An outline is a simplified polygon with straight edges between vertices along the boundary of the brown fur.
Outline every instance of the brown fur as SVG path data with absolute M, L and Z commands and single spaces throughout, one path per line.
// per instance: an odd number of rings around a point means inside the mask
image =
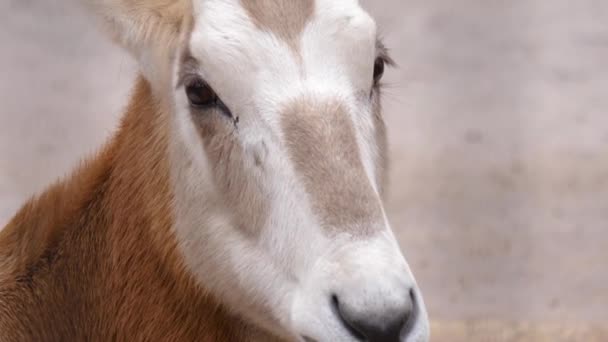
M 269 338 L 230 314 L 224 306 L 195 284 L 185 271 L 171 232 L 172 217 L 167 156 L 166 116 L 153 99 L 148 81 L 139 79 L 133 98 L 116 136 L 96 157 L 83 165 L 69 178 L 52 186 L 40 196 L 28 202 L 0 233 L 0 341 L 238 341 Z
M 315 210 L 322 219 L 325 226 L 333 230 L 351 229 L 360 233 L 370 233 L 383 226 L 381 205 L 365 173 L 359 154 L 354 128 L 343 105 L 339 103 L 320 103 L 314 100 L 302 100 L 291 104 L 281 113 L 282 125 L 290 155 L 305 185 L 307 192 L 312 196 Z

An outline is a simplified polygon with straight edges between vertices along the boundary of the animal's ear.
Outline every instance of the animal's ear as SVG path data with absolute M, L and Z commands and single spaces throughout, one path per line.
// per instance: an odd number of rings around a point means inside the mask
M 155 50 L 174 50 L 178 41 L 182 30 L 190 19 L 191 13 L 191 0 L 81 0 L 92 13 L 101 19 L 102 23 L 112 36 L 116 42 L 133 54 L 136 58 L 141 59 L 151 54 L 156 54 L 160 52 Z

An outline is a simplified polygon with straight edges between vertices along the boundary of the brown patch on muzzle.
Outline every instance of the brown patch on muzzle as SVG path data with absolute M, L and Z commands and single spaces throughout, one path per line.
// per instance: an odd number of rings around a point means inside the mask
M 354 128 L 345 106 L 338 102 L 318 103 L 311 101 L 300 100 L 292 103 L 282 112 L 281 122 L 290 156 L 295 165 L 295 168 L 311 198 L 313 208 L 324 224 L 329 230 L 348 229 L 353 230 L 360 234 L 370 233 L 378 229 L 378 223 L 383 221 L 380 201 L 372 187 L 361 161 Z

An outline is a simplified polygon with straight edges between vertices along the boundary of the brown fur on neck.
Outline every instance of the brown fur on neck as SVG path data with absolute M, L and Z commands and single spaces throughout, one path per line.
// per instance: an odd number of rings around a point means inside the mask
M 168 120 L 154 99 L 148 82 L 139 79 L 129 107 L 116 136 L 95 158 L 85 163 L 69 178 L 52 186 L 40 196 L 29 201 L 0 233 L 0 341 L 195 341 L 236 341 L 269 338 L 227 312 L 222 305 L 196 285 L 184 270 L 171 230 L 172 218 L 167 148 Z

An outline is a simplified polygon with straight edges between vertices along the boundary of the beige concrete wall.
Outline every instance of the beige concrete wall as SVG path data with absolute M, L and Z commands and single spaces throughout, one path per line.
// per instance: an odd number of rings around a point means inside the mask
M 608 312 L 608 115 L 608 2 L 601 0 L 389 0 L 363 2 L 375 16 L 400 68 L 389 71 L 386 104 L 392 151 L 392 182 L 388 212 L 401 244 L 424 290 L 438 341 L 474 341 L 557 340 L 556 334 L 564 340 L 608 340 L 594 325 L 605 324 Z M 0 224 L 4 224 L 26 198 L 72 168 L 82 156 L 95 150 L 113 129 L 136 71 L 130 58 L 109 44 L 68 0 L 4 0 L 0 5 Z

